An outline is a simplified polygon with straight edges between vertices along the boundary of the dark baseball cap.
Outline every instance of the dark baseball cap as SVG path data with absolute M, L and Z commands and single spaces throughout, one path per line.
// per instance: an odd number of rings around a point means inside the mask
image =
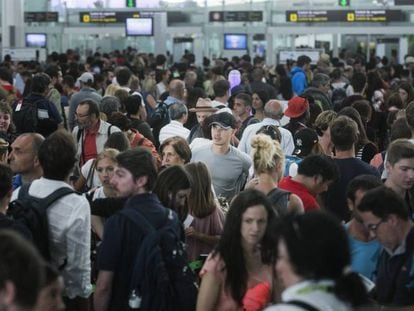
M 234 116 L 231 114 L 227 112 L 220 112 L 222 113 L 218 113 L 211 116 L 211 120 L 209 126 L 217 125 L 224 129 L 231 129 L 229 128 L 235 129 L 236 127 L 237 122 Z
M 314 130 L 310 128 L 304 128 L 295 133 L 294 138 L 295 148 L 293 154 L 298 155 L 296 156 L 304 157 L 310 154 L 312 150 L 316 143 L 318 143 L 318 136 L 315 130 Z

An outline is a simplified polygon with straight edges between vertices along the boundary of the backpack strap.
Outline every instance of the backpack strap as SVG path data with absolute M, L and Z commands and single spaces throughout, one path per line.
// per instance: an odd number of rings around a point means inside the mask
M 65 196 L 76 192 L 70 188 L 66 187 L 61 187 L 56 190 L 46 197 L 44 198 L 37 198 L 40 200 L 40 204 L 39 204 L 42 208 L 46 209 L 52 204 L 59 199 Z M 18 198 L 18 199 L 23 200 L 32 199 L 30 198 L 34 197 L 29 194 L 29 189 L 31 185 L 31 183 L 27 183 L 22 185 L 19 191 Z
M 92 184 L 97 163 L 96 159 L 94 159 L 90 168 L 87 176 L 86 179 L 85 183 L 86 187 L 88 187 L 92 188 Z M 89 183 L 90 185 L 87 184 Z
M 107 136 L 109 137 L 111 134 L 111 129 L 113 125 L 111 123 L 109 127 L 108 126 Z
M 312 311 L 319 311 L 319 309 L 314 307 L 311 305 L 303 301 L 297 300 L 291 300 L 289 301 L 284 303 L 284 304 L 293 305 L 303 309 L 303 310 Z
M 151 232 L 156 231 L 161 228 L 167 223 L 169 215 L 171 211 L 169 209 L 165 208 L 162 224 L 161 226 L 157 228 L 152 225 L 145 216 L 139 209 L 140 208 L 131 209 L 127 209 L 123 208 L 119 213 L 127 218 L 140 228 L 146 233 L 150 233 Z M 140 218 L 140 221 L 136 218 L 132 216 L 132 213 L 137 214 L 139 214 Z
M 84 148 L 83 134 L 84 130 L 78 127 L 77 137 L 76 141 L 78 144 L 80 140 L 81 144 L 80 145 L 81 150 L 81 154 L 80 154 L 83 165 L 85 163 Z

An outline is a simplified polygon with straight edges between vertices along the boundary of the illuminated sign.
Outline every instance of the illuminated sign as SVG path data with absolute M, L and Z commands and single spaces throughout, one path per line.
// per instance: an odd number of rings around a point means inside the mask
M 139 12 L 120 12 L 110 11 L 107 11 L 103 12 L 80 12 L 80 23 L 123 23 L 125 22 L 127 18 L 136 18 L 143 17 L 141 13 Z
M 351 22 L 349 23 L 358 22 L 403 22 L 407 20 L 406 14 L 400 10 L 298 10 L 296 11 L 286 11 L 286 21 L 289 22 L 305 23 L 320 22 Z
M 212 22 L 262 22 L 263 20 L 263 12 L 261 11 L 210 11 L 209 14 L 209 21 Z
M 350 0 L 338 0 L 338 2 L 339 6 L 343 7 L 348 6 L 350 6 Z
M 24 21 L 27 22 L 58 22 L 58 12 L 25 12 L 24 15 Z

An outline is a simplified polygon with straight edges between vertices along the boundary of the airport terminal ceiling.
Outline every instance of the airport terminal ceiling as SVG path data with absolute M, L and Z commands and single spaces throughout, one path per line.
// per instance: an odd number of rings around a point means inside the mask
M 338 0 L 140 0 L 134 1 L 138 8 L 153 8 L 196 7 L 208 7 L 234 5 L 263 3 L 270 4 L 273 8 L 282 7 L 323 7 L 338 6 Z M 125 0 L 49 0 L 50 5 L 50 9 L 57 9 L 66 8 L 70 9 L 89 8 L 125 8 Z M 372 6 L 376 7 L 387 6 L 393 6 L 397 2 L 401 2 L 401 0 L 351 0 L 351 4 L 354 6 Z M 33 3 L 34 1 L 25 1 L 29 8 L 33 5 L 38 5 Z M 410 0 L 403 0 L 403 2 L 410 3 Z M 41 3 L 43 1 L 35 1 Z
M 179 55 L 185 50 L 191 50 L 200 60 L 204 56 L 212 57 L 246 53 L 265 56 L 269 63 L 274 63 L 276 54 L 282 49 L 286 50 L 304 47 L 321 51 L 333 51 L 335 55 L 342 47 L 351 48 L 361 47 L 366 51 L 381 44 L 382 51 L 387 54 L 396 47 L 411 51 L 414 47 L 412 38 L 414 15 L 414 0 L 344 0 L 350 2 L 350 6 L 340 7 L 338 0 L 167 0 L 38 0 L 34 1 L 22 0 L 23 8 L 25 13 L 49 12 L 38 17 L 47 19 L 38 21 L 36 16 L 24 16 L 23 29 L 20 48 L 25 46 L 25 37 L 29 33 L 46 35 L 45 51 L 64 51 L 68 48 L 76 48 L 84 54 L 97 50 L 104 51 L 130 46 L 144 52 L 166 52 L 167 50 Z M 126 18 L 137 18 L 130 14 L 138 14 L 142 17 L 153 17 L 151 35 L 141 36 L 127 36 Z M 245 36 L 246 50 L 225 49 L 225 38 L 231 34 L 241 34 Z M 356 14 L 348 11 L 368 12 L 360 19 Z M 0 0 L 3 9 L 5 3 L 12 0 Z M 411 6 L 402 6 L 398 4 L 411 2 Z M 348 18 L 349 14 L 355 17 L 352 21 Z M 400 37 L 405 40 L 401 46 Z M 131 8 L 127 8 L 127 3 L 132 4 Z M 381 16 L 375 15 L 382 10 Z

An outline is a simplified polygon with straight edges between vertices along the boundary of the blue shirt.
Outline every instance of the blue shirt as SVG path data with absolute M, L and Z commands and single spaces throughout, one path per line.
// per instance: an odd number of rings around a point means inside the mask
M 371 280 L 374 280 L 374 274 L 376 270 L 379 254 L 380 254 L 381 246 L 377 240 L 373 240 L 366 242 L 358 240 L 351 236 L 347 227 L 347 232 L 348 236 L 351 254 L 351 265 L 352 271 L 359 273 Z

